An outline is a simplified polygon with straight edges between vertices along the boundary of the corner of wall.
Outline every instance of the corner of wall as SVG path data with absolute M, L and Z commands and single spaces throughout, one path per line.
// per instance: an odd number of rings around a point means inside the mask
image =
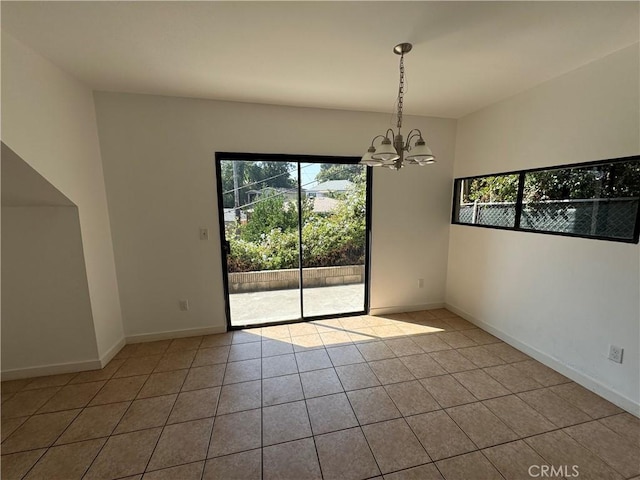
M 507 334 L 501 330 L 453 305 L 447 303 L 445 307 L 456 314 L 514 347 L 530 356 L 541 363 L 555 370 L 588 389 L 608 400 L 619 407 L 640 418 L 640 404 L 611 388 L 604 385 L 595 378 L 589 376 L 584 373 L 536 348 Z
M 640 275 L 638 246 L 586 239 L 450 225 L 445 301 L 451 310 L 635 415 L 640 415 L 638 391 L 639 317 L 638 290 Z M 638 155 L 640 146 L 640 75 L 639 44 L 636 43 L 551 80 L 459 119 L 456 128 L 454 177 L 463 177 Z M 628 360 L 619 368 L 606 359 L 607 342 L 624 346 Z
M 113 344 L 122 340 L 124 333 L 105 186 L 96 119 L 95 105 L 91 89 L 30 48 L 3 31 L 2 40 L 2 139 L 26 162 L 78 206 L 90 299 L 99 358 L 108 356 Z

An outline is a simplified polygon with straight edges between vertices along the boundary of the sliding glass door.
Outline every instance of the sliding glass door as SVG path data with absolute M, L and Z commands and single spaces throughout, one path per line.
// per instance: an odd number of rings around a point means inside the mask
M 316 174 L 305 188 L 305 207 L 302 225 L 302 265 L 303 307 L 305 316 L 312 317 L 363 311 L 365 301 L 365 264 L 367 238 L 366 167 L 357 164 L 303 163 L 300 171 L 310 170 Z
M 369 197 L 370 179 L 365 167 L 355 164 L 359 159 L 347 158 L 217 153 L 216 157 L 219 209 L 228 323 L 233 328 L 298 321 L 323 316 L 362 313 L 368 309 L 367 278 L 369 227 Z

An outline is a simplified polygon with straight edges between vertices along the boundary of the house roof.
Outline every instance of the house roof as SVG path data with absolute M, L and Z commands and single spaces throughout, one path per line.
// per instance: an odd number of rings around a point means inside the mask
M 329 181 L 322 182 L 315 186 L 309 188 L 305 190 L 308 192 L 344 192 L 354 187 L 354 185 L 351 181 L 347 180 L 331 180 Z

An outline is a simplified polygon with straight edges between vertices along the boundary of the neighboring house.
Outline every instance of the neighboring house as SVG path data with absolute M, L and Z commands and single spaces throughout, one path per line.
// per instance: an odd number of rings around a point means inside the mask
M 254 202 L 261 197 L 265 197 L 275 195 L 282 196 L 285 201 L 297 201 L 298 189 L 296 188 L 268 187 L 266 187 L 261 190 L 257 191 L 251 191 L 255 192 L 255 196 L 253 202 Z
M 256 201 L 258 197 L 262 194 L 262 190 L 248 190 L 246 193 L 248 203 L 252 203 Z
M 240 224 L 246 224 L 248 220 L 250 220 L 255 204 L 264 198 L 271 196 L 281 196 L 284 200 L 285 206 L 291 203 L 297 203 L 297 189 L 291 188 L 292 189 L 277 187 L 267 187 L 260 190 L 251 190 L 247 191 L 247 203 L 241 206 L 241 213 Z M 235 208 L 224 208 L 224 218 L 225 226 L 236 221 L 236 217 Z M 326 211 L 330 210 L 322 210 Z
M 318 213 L 328 213 L 334 210 L 341 201 L 337 199 L 326 196 L 332 193 L 345 193 L 355 185 L 347 180 L 333 180 L 331 181 L 323 182 L 310 189 L 303 189 L 304 194 L 313 199 L 313 212 Z M 253 210 L 253 204 L 258 201 L 262 197 L 266 197 L 272 195 L 282 195 L 286 205 L 297 203 L 297 189 L 292 189 L 269 187 L 261 190 L 252 190 L 247 192 L 249 204 L 247 209 L 243 209 L 241 223 L 247 222 L 247 213 L 250 217 Z M 235 213 L 233 208 L 225 209 L 225 223 L 230 223 L 235 221 Z
M 325 197 L 332 193 L 345 193 L 354 187 L 354 185 L 351 181 L 347 180 L 332 180 L 328 181 L 322 182 L 315 186 L 310 188 L 306 189 L 307 197 Z
M 341 200 L 334 199 L 334 198 L 320 196 L 313 198 L 313 213 L 328 213 L 334 210 L 341 202 Z
M 235 208 L 224 208 L 224 221 L 225 225 L 233 224 L 236 220 L 236 215 Z M 241 215 L 240 222 L 242 223 L 246 223 L 247 219 L 247 214 L 243 211 L 241 211 Z
M 254 190 L 247 192 L 249 197 L 249 207 L 242 210 L 241 223 L 246 223 L 248 217 L 249 219 L 253 211 L 253 204 L 258 201 L 262 197 L 266 197 L 272 195 L 282 195 L 285 203 L 285 208 L 290 208 L 287 206 L 297 204 L 297 190 L 280 188 L 268 187 L 262 190 Z M 334 210 L 341 201 L 341 200 L 325 196 L 323 195 L 328 192 L 345 193 L 350 187 L 345 188 L 344 182 L 352 186 L 354 185 L 350 181 L 337 181 L 341 190 L 324 190 L 320 192 L 314 190 L 310 193 L 307 189 L 303 191 L 313 200 L 313 213 L 328 213 Z M 224 208 L 225 224 L 232 223 L 235 221 L 235 208 Z M 335 182 L 334 181 L 324 183 L 320 185 L 323 185 Z

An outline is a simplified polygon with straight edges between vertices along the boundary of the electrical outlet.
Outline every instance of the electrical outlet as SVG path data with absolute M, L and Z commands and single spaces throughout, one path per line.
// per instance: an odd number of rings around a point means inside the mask
M 424 280 L 425 279 L 421 278 L 419 280 L 419 288 L 424 288 Z
M 189 309 L 189 301 L 185 299 L 186 300 L 180 300 L 179 303 L 179 309 L 182 311 L 188 311 Z
M 609 354 L 608 358 L 612 361 L 618 363 L 622 363 L 623 354 L 624 348 L 613 345 L 610 345 Z
M 209 229 L 205 227 L 201 227 L 200 230 L 200 240 L 208 240 L 209 238 Z

